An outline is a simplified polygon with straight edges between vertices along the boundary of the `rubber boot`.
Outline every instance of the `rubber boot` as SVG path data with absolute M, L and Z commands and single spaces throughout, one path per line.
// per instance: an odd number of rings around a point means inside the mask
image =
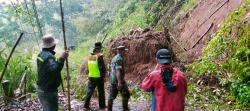
M 128 99 L 123 99 L 122 102 L 123 107 L 123 111 L 129 111 L 128 104 Z
M 108 111 L 112 111 L 113 105 L 113 100 L 108 100 Z

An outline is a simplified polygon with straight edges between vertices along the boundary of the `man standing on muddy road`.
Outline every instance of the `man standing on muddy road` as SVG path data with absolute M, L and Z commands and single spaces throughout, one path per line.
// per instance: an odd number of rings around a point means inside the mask
M 105 76 L 106 72 L 106 69 L 105 64 L 103 59 L 103 55 L 101 51 L 102 50 L 102 46 L 101 42 L 97 42 L 96 41 L 95 46 L 91 54 L 89 55 L 88 60 L 88 64 L 87 68 L 88 78 L 89 79 L 88 84 L 87 93 L 85 102 L 84 107 L 85 110 L 89 110 L 90 109 L 89 105 L 90 105 L 91 96 L 93 95 L 96 85 L 98 89 L 98 96 L 99 106 L 100 110 L 105 110 L 106 106 L 105 101 L 104 81 Z
M 38 96 L 39 100 L 42 105 L 42 107 L 43 111 L 58 111 L 58 88 L 60 84 L 62 81 L 61 75 L 61 71 L 63 68 L 65 59 L 68 57 L 68 51 L 63 52 L 60 58 L 57 61 L 56 59 L 54 55 L 55 55 L 54 49 L 55 49 L 57 42 L 52 35 L 45 35 L 42 39 L 43 43 L 42 44 L 42 51 L 38 54 L 37 61 L 37 69 L 38 73 L 37 88 Z
M 110 90 L 110 94 L 108 100 L 108 111 L 112 111 L 113 104 L 113 100 L 117 97 L 118 92 L 120 92 L 122 96 L 122 101 L 123 111 L 127 111 L 129 110 L 128 105 L 128 101 L 130 97 L 130 95 L 127 84 L 124 78 L 125 77 L 124 64 L 124 55 L 126 50 L 129 50 L 124 46 L 119 46 L 115 49 L 117 50 L 117 55 L 112 59 L 110 69 L 110 84 L 111 82 Z
M 171 52 L 167 49 L 161 49 L 157 51 L 156 56 L 157 63 L 157 68 L 153 71 L 147 75 L 147 76 L 143 81 L 141 85 L 141 88 L 147 91 L 151 91 L 153 88 L 153 96 L 154 94 L 156 100 L 154 104 L 152 105 L 156 105 L 156 109 L 152 109 L 158 111 L 184 111 L 185 96 L 187 92 L 187 81 L 183 73 L 179 70 L 171 65 L 172 59 Z

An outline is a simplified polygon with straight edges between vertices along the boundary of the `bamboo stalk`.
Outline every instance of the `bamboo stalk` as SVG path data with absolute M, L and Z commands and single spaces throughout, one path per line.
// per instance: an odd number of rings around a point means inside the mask
M 32 17 L 31 17 L 32 14 L 29 12 L 29 7 L 28 6 L 27 0 L 24 0 L 24 5 L 25 5 L 25 8 L 27 12 L 28 18 L 29 18 L 29 21 L 32 27 L 32 29 L 35 34 L 36 37 L 35 27 L 32 20 Z M 37 37 L 35 39 L 36 39 L 36 41 L 39 48 L 40 49 L 40 45 L 38 40 L 39 37 L 38 38 Z M 39 27 L 39 34 L 41 32 Z M 40 36 L 41 36 L 41 33 Z M 34 9 L 34 8 L 33 9 Z M 34 10 L 33 10 L 34 11 Z
M 38 15 L 35 2 L 34 0 L 30 0 L 32 1 L 33 10 L 36 21 L 38 28 L 40 37 L 44 36 L 43 35 L 43 34 L 40 22 L 39 21 Z
M 10 55 L 9 55 L 4 67 L 4 68 L 0 77 L 0 83 L 1 83 L 6 70 L 9 63 L 11 57 L 16 47 L 20 41 L 23 35 L 23 33 L 21 33 L 14 46 L 11 51 Z
M 62 7 L 62 0 L 60 0 L 60 5 L 61 15 L 62 29 L 63 33 L 64 45 L 64 50 L 66 51 L 67 50 L 67 46 L 65 32 L 64 17 L 64 15 Z M 68 95 L 68 107 L 69 109 L 67 110 L 71 111 L 70 98 L 70 87 L 69 78 L 70 80 L 69 73 L 68 58 L 66 58 L 66 66 L 67 80 Z

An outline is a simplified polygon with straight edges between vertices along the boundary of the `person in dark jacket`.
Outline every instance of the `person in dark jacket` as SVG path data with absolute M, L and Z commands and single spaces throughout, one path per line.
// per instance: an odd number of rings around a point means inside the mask
M 89 81 L 88 82 L 87 94 L 84 106 L 85 111 L 86 110 L 90 109 L 89 104 L 90 104 L 91 96 L 92 96 L 96 86 L 97 86 L 98 90 L 99 109 L 103 110 L 106 108 L 105 99 L 104 82 L 105 75 L 106 73 L 106 69 L 103 57 L 102 50 L 102 45 L 100 42 L 96 42 L 95 45 L 95 46 L 92 52 L 88 57 L 88 61 L 87 72 Z
M 62 81 L 61 77 L 61 73 L 60 73 L 64 65 L 64 62 L 65 60 L 68 56 L 68 51 L 63 52 L 61 56 L 58 60 L 56 60 L 55 55 L 54 49 L 55 49 L 57 42 L 53 37 L 52 35 L 45 35 L 42 39 L 43 43 L 42 44 L 42 51 L 38 54 L 37 61 L 37 68 L 38 76 L 37 85 L 37 89 L 39 100 L 42 105 L 43 111 L 58 111 L 58 88 L 60 84 Z

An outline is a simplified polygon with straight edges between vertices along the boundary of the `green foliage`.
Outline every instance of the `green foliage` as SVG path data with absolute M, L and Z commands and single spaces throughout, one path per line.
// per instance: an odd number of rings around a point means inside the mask
M 201 85 L 199 85 L 190 81 L 188 84 L 188 92 L 186 97 L 187 97 L 185 102 L 187 105 L 185 106 L 193 106 L 191 107 L 186 107 L 187 109 L 185 110 L 193 110 L 192 108 L 194 107 L 198 109 L 200 108 L 203 110 L 216 110 L 214 109 L 222 110 L 226 110 L 239 109 L 243 110 L 244 109 L 243 105 L 235 103 L 235 98 L 234 96 L 230 96 L 229 92 L 224 88 L 222 87 L 212 87 Z M 192 109 L 189 109 L 190 108 Z
M 152 96 L 151 97 L 152 93 L 150 95 L 150 92 L 145 92 L 144 90 L 140 89 L 141 88 L 137 85 L 132 85 L 134 86 L 130 86 L 130 90 L 131 96 L 132 101 L 142 101 L 143 99 L 143 101 L 147 100 L 151 100 Z
M 80 43 L 88 41 L 88 39 L 95 39 L 101 35 L 103 36 L 108 29 L 108 26 L 113 22 L 114 18 L 116 15 L 118 16 L 117 12 L 120 6 L 123 6 L 125 0 L 118 0 L 120 1 L 114 0 L 95 0 L 93 1 L 85 1 L 83 5 L 83 13 L 73 20 L 74 26 L 75 26 L 78 33 L 79 33 L 76 38 L 77 38 L 77 42 Z
M 250 100 L 249 101 L 250 95 L 250 90 L 249 83 L 242 83 L 232 82 L 230 86 L 230 90 L 232 94 L 233 95 L 237 98 L 239 102 L 245 106 L 249 106 Z
M 214 72 L 216 69 L 216 65 L 208 60 L 204 60 L 200 61 L 197 60 L 189 66 L 191 69 L 195 69 L 193 71 L 196 73 L 194 74 L 201 75 L 209 71 L 212 72 Z
M 155 15 L 152 13 L 150 13 L 149 8 L 150 6 L 155 5 L 151 2 L 146 1 L 130 0 L 132 1 L 128 1 L 122 8 L 118 10 L 118 17 L 117 15 L 112 24 L 112 25 L 109 26 L 107 32 L 109 35 L 109 37 L 115 37 L 121 34 L 122 33 L 128 32 L 131 28 L 145 28 L 150 26 L 153 22 L 155 19 Z
M 73 86 L 75 89 L 75 98 L 80 100 L 84 100 L 86 96 L 87 88 L 87 81 L 83 81 L 83 79 L 77 79 L 81 81 L 76 82 L 78 81 L 73 82 L 78 84 L 74 84 L 74 86 Z
M 12 57 L 9 63 L 7 70 L 4 75 L 3 80 L 10 80 L 10 88 L 14 90 L 16 90 L 21 81 L 20 81 L 24 73 L 25 69 L 26 65 L 28 69 L 26 70 L 27 78 L 27 91 L 33 92 L 34 90 L 35 92 L 36 78 L 35 67 L 33 65 L 32 53 L 30 53 L 16 52 Z M 3 67 L 6 61 L 7 57 L 7 56 L 2 57 L 1 55 L 1 67 L 2 65 Z M 1 70 L 2 72 L 2 66 L 0 70 Z M 5 54 L 3 55 L 8 55 L 6 54 Z M 27 56 L 22 56 L 25 55 Z M 0 93 L 2 93 L 1 91 Z
M 133 0 L 135 1 L 131 1 L 125 4 L 123 8 L 118 11 L 119 17 L 121 20 L 122 20 L 128 17 L 131 13 L 135 12 L 137 7 L 138 7 L 137 4 L 138 6 L 137 2 L 138 4 L 138 0 Z
M 237 10 L 229 14 L 229 19 L 225 21 L 221 28 L 213 36 L 212 40 L 208 44 L 203 50 L 203 55 L 200 61 L 196 60 L 190 67 L 196 75 L 201 75 L 209 71 L 216 75 L 220 79 L 220 84 L 226 87 L 230 90 L 230 94 L 234 96 L 238 101 L 245 106 L 250 106 L 250 81 L 249 83 L 250 77 L 250 66 L 249 68 L 250 63 L 249 59 L 250 55 L 250 49 L 248 46 L 249 41 L 249 37 L 250 23 L 244 19 L 246 12 L 249 12 L 250 7 L 246 3 Z M 248 4 L 250 3 L 248 0 Z

